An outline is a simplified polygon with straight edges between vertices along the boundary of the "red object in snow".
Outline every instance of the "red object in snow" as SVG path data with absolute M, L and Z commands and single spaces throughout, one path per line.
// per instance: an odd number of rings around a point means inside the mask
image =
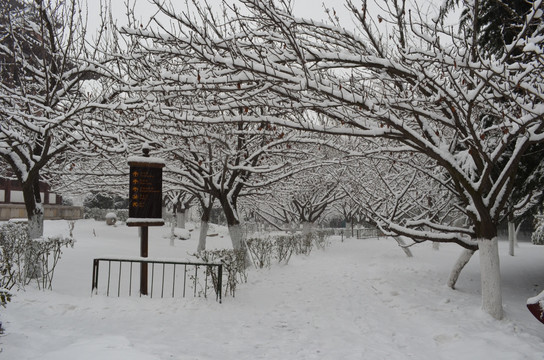
M 544 323 L 544 292 L 543 290 L 540 294 L 527 300 L 527 306 L 529 310 L 540 322 Z

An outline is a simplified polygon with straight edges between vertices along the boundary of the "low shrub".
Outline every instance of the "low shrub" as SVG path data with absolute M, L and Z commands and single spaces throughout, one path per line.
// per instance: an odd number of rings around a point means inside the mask
M 295 235 L 283 235 L 275 237 L 274 245 L 275 243 L 275 254 L 277 262 L 280 263 L 288 264 L 289 261 L 292 255 L 295 251 L 295 244 L 296 240 Z
M 244 282 L 247 282 L 247 268 L 245 265 L 245 250 L 221 249 L 215 249 L 213 250 L 203 250 L 191 255 L 205 262 L 215 262 L 220 261 L 223 265 L 223 277 L 222 281 L 225 286 L 225 290 L 224 295 L 231 294 L 234 298 L 237 284 Z M 218 280 L 214 272 L 208 273 L 212 278 L 214 290 L 217 290 Z
M 8 222 L 0 227 L 0 289 L 10 290 L 15 286 L 22 288 L 34 280 L 40 289 L 51 289 L 55 268 L 61 256 L 63 247 L 73 246 L 74 242 L 73 238 L 66 238 L 61 236 L 49 237 L 44 237 L 37 239 L 30 239 L 28 235 L 27 223 L 13 222 Z
M 0 306 L 5 307 L 6 307 L 6 304 L 11 301 L 11 293 L 6 289 L 0 289 Z M 1 325 L 0 323 L 0 327 L 1 329 Z
M 246 244 L 252 260 L 256 268 L 270 267 L 273 252 L 275 243 L 269 239 L 271 238 L 250 238 L 246 240 Z

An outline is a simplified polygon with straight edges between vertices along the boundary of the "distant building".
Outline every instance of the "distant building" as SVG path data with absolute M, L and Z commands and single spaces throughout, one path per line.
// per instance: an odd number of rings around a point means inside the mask
M 16 180 L 4 177 L 0 177 L 0 221 L 4 221 L 16 218 L 27 218 L 22 189 L 20 182 Z M 40 193 L 44 210 L 44 215 L 45 219 L 62 219 L 73 220 L 83 218 L 83 207 L 62 205 L 62 196 L 51 191 L 50 186 L 46 183 L 40 181 Z
M 0 177 L 0 203 L 13 204 L 24 204 L 23 191 L 20 182 L 16 180 Z M 62 205 L 62 197 L 59 195 L 52 192 L 49 185 L 43 182 L 40 182 L 40 193 L 43 205 L 51 204 L 49 205 Z

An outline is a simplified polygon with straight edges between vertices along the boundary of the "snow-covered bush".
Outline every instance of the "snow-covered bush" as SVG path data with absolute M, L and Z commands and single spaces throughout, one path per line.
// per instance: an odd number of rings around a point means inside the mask
M 536 223 L 534 232 L 533 232 L 531 237 L 533 244 L 540 245 L 544 245 L 544 216 L 542 215 L 538 215 L 540 216 L 536 216 Z
M 250 238 L 246 240 L 247 247 L 251 258 L 254 264 L 257 268 L 270 267 L 271 261 L 273 254 L 274 247 L 274 243 L 269 237 L 264 239 L 262 238 Z
M 107 225 L 115 225 L 116 221 L 117 221 L 117 217 L 116 213 L 112 212 L 108 212 L 105 216 L 106 221 Z
M 315 235 L 313 241 L 316 247 L 317 248 L 323 250 L 328 246 L 329 246 L 328 237 L 331 236 L 331 232 L 329 231 L 318 231 Z M 335 233 L 333 232 L 332 232 L 333 235 Z
M 26 249 L 30 247 L 30 243 L 27 231 L 27 226 L 25 223 L 13 222 L 8 222 L 0 227 L 0 288 L 11 290 L 16 284 L 25 285 L 25 262 L 27 254 Z
M 114 210 L 110 209 L 90 208 L 84 208 L 84 218 L 89 219 L 93 219 L 97 221 L 105 221 L 107 214 L 112 213 L 116 213 L 117 221 L 122 222 L 126 222 L 128 215 L 128 209 L 120 209 Z
M 221 261 L 223 265 L 223 283 L 225 286 L 225 294 L 226 296 L 229 292 L 234 298 L 237 284 L 243 282 L 247 282 L 247 270 L 245 264 L 245 251 L 241 250 L 225 249 L 215 249 L 213 250 L 205 250 L 192 254 L 195 257 L 205 262 L 212 262 Z M 214 273 L 208 273 L 212 278 L 214 289 L 217 289 L 218 283 Z
M 313 240 L 316 234 L 312 233 L 307 233 L 309 234 L 295 234 L 294 238 L 295 240 L 295 254 L 299 255 L 301 254 L 305 255 L 309 255 L 311 253 L 313 246 Z
M 279 236 L 275 238 L 275 253 L 278 263 L 283 263 L 287 264 L 295 250 L 295 242 L 294 235 L 287 235 L 283 236 Z
M 36 279 L 39 288 L 46 289 L 52 289 L 52 284 L 55 268 L 62 254 L 62 248 L 67 247 L 73 247 L 75 239 L 58 235 L 51 237 L 45 237 L 31 241 L 33 244 L 32 248 L 34 252 L 34 257 L 38 259 L 38 262 L 41 266 L 41 276 Z
M 27 285 L 33 280 L 36 280 L 38 287 L 44 289 L 46 288 L 51 289 L 55 268 L 61 256 L 63 247 L 69 246 L 73 247 L 74 242 L 73 238 L 67 238 L 62 236 L 46 237 L 30 240 L 28 233 L 28 228 L 26 223 L 14 222 L 8 222 L 0 227 L 0 288 L 9 290 L 15 286 L 22 288 Z
M 11 301 L 11 293 L 6 289 L 0 288 L 0 306 L 5 307 L 7 303 Z M 0 324 L 0 332 L 1 330 L 1 322 Z

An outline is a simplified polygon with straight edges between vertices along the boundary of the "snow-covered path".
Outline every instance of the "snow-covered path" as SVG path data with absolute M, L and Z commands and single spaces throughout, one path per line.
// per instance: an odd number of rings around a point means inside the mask
M 410 259 L 391 241 L 347 239 L 343 244 L 336 238 L 325 251 L 314 250 L 310 256 L 294 256 L 288 265 L 275 265 L 270 269 L 250 269 L 248 283 L 240 285 L 235 298 L 225 297 L 223 304 L 199 298 L 172 299 L 124 298 L 90 296 L 91 258 L 98 255 L 122 253 L 123 247 L 132 257 L 137 234 L 121 226 L 115 228 L 87 221 L 76 224 L 77 243 L 73 249 L 67 249 L 59 267 L 53 292 L 28 291 L 18 294 L 0 315 L 7 332 L 0 340 L 2 359 L 202 359 L 503 359 L 544 359 L 544 327 L 525 309 L 525 299 L 541 290 L 544 285 L 544 248 L 521 242 L 515 258 L 506 257 L 507 246 L 501 246 L 506 319 L 497 322 L 480 311 L 478 257 L 473 258 L 459 280 L 459 290 L 453 291 L 444 286 L 451 266 L 460 250 L 457 246 L 442 246 L 438 252 L 428 244 L 413 249 L 415 257 Z M 160 256 L 185 256 L 196 247 L 196 235 L 170 248 L 169 240 L 156 235 L 165 230 L 154 229 L 156 237 L 149 250 Z M 211 246 L 228 246 L 228 236 L 224 235 L 209 240 Z M 100 235 L 94 238 L 91 227 Z

